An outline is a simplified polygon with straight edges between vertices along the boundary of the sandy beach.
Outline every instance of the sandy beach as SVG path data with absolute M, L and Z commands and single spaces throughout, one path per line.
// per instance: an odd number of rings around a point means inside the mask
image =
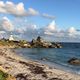
M 46 65 L 42 64 L 41 63 L 29 60 L 26 59 L 26 60 L 22 57 L 17 55 L 15 52 L 10 49 L 6 48 L 0 48 L 0 66 L 4 68 L 5 71 L 9 74 L 13 75 L 16 79 L 16 80 L 20 80 L 21 77 L 23 80 L 80 80 L 80 75 L 78 75 L 66 72 L 55 68 L 52 68 Z

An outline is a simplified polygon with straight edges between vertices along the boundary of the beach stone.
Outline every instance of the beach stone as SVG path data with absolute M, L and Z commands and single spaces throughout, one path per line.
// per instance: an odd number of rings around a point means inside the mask
M 33 72 L 31 73 L 38 74 L 45 74 L 44 69 L 42 67 L 36 66 L 34 67 L 30 67 L 30 70 Z
M 76 58 L 72 58 L 67 62 L 73 65 L 80 65 L 80 59 Z
M 16 75 L 16 79 L 19 80 L 28 80 L 27 77 L 27 75 L 22 74 L 24 73 L 19 73 L 21 74 Z
M 60 78 L 50 78 L 52 79 L 48 79 L 51 80 L 63 80 Z
M 45 61 L 49 59 L 46 57 L 42 57 L 44 58 L 39 59 Z

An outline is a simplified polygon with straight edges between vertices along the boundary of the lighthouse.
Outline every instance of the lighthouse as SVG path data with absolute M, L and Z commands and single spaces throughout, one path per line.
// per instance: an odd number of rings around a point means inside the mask
M 14 41 L 13 35 L 10 35 L 9 39 L 10 41 Z

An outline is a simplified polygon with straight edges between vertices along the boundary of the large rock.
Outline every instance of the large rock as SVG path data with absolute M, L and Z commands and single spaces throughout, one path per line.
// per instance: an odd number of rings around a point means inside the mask
M 80 59 L 76 58 L 71 58 L 68 62 L 69 64 L 74 65 L 80 65 Z
M 32 48 L 62 48 L 62 46 L 60 44 L 56 43 L 52 44 L 54 43 L 44 41 L 39 35 L 36 40 L 34 39 L 32 40 L 30 44 L 31 44 Z

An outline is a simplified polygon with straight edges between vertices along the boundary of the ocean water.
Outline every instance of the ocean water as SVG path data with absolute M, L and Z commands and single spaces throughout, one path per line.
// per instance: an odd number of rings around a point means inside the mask
M 64 48 L 59 48 L 61 49 L 57 48 L 58 49 L 53 48 L 48 48 L 50 49 L 44 48 L 34 48 L 30 49 L 32 48 L 27 48 L 15 49 L 16 53 L 23 56 L 24 58 L 29 59 L 36 61 L 39 61 L 48 65 L 52 67 L 53 67 L 65 70 L 69 72 L 76 73 L 76 74 L 80 74 L 80 66 L 78 66 L 70 65 L 67 61 L 74 57 L 79 58 L 80 60 L 80 43 L 61 43 L 63 47 Z

